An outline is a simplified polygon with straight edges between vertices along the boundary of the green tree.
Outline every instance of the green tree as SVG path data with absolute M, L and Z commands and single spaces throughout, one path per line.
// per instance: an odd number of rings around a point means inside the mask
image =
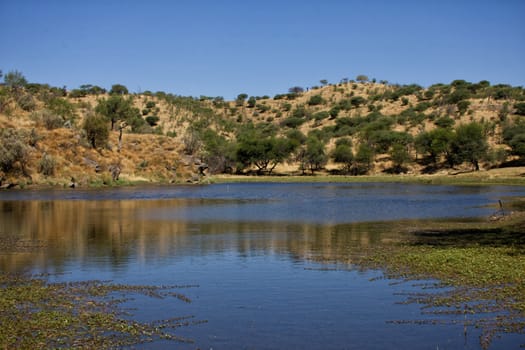
M 274 168 L 288 158 L 294 149 L 295 145 L 291 140 L 287 138 L 275 137 L 275 130 L 265 130 L 264 124 L 258 125 L 246 128 L 240 132 L 237 137 L 237 160 L 245 167 L 253 165 L 258 169 L 258 174 L 267 171 L 271 174 Z
M 112 85 L 111 89 L 109 92 L 110 95 L 126 95 L 129 93 L 127 87 L 121 84 L 115 84 L 113 85 Z
M 326 79 L 322 79 L 321 78 L 320 83 L 324 86 L 328 84 L 328 80 Z
M 452 130 L 447 128 L 437 128 L 427 132 L 421 133 L 416 137 L 415 142 L 416 149 L 420 152 L 428 156 L 432 163 L 436 164 L 439 160 L 442 155 L 448 155 L 451 143 L 454 137 Z
M 160 119 L 158 116 L 154 116 L 154 115 L 152 116 L 147 116 L 145 119 L 146 122 L 152 127 L 156 126 Z
M 340 111 L 340 107 L 336 106 L 333 106 L 329 111 L 330 119 L 336 119 Z
M 202 136 L 203 149 L 202 156 L 203 161 L 208 165 L 208 169 L 211 174 L 223 173 L 228 172 L 232 172 L 236 162 L 236 145 L 234 141 L 227 140 L 226 138 L 215 131 L 211 129 L 206 129 Z
M 523 116 L 525 116 L 525 102 L 519 102 L 514 104 L 514 108 L 516 109 L 516 114 Z
M 238 106 L 242 106 L 244 105 L 244 101 L 248 98 L 248 95 L 246 93 L 242 93 L 238 95 L 236 99 L 236 105 Z
M 458 88 L 448 96 L 447 101 L 448 103 L 452 104 L 456 104 L 463 100 L 470 99 L 471 95 L 470 91 L 465 88 Z
M 304 150 L 301 154 L 300 159 L 301 169 L 303 172 L 308 168 L 313 175 L 315 171 L 322 169 L 326 164 L 328 160 L 328 157 L 325 152 L 325 146 L 323 142 L 318 138 L 314 136 L 308 136 Z
M 360 96 L 355 96 L 350 99 L 350 103 L 353 107 L 357 108 L 366 103 L 366 99 L 364 97 Z
M 312 95 L 308 101 L 308 105 L 312 106 L 315 105 L 320 105 L 325 103 L 325 101 L 322 97 L 321 95 L 314 95 L 313 97 Z
M 374 149 L 366 143 L 361 143 L 358 148 L 357 152 L 355 156 L 355 161 L 357 164 L 359 173 L 367 173 L 371 169 L 374 156 Z
M 404 166 L 406 162 L 410 161 L 410 155 L 408 151 L 407 146 L 397 143 L 395 143 L 392 147 L 389 153 L 392 161 L 393 167 L 393 172 L 400 173 L 404 171 Z
M 23 175 L 27 176 L 27 165 L 29 161 L 29 148 L 22 132 L 15 129 L 5 128 L 0 128 L 0 169 L 6 173 L 16 170 L 17 166 Z
M 331 155 L 335 163 L 343 163 L 343 170 L 347 172 L 350 171 L 354 161 L 354 157 L 352 149 L 352 143 L 350 139 L 346 138 L 341 138 L 336 141 L 336 146 Z
M 457 162 L 468 162 L 472 164 L 477 172 L 479 169 L 479 161 L 486 155 L 488 148 L 486 137 L 482 125 L 476 122 L 472 122 L 472 123 L 461 125 L 456 128 L 454 137 L 451 143 L 451 152 L 453 157 L 457 157 Z
M 19 90 L 27 85 L 28 83 L 26 79 L 22 73 L 16 70 L 7 73 L 4 77 L 4 82 L 7 87 L 13 90 Z
M 455 123 L 454 119 L 453 119 L 448 116 L 444 116 L 435 120 L 434 123 L 437 126 L 441 128 L 451 128 Z
M 462 100 L 457 103 L 457 106 L 459 115 L 464 115 L 467 111 L 471 103 L 470 102 L 466 100 Z
M 368 81 L 369 80 L 368 76 L 361 74 L 356 77 L 356 81 L 363 83 Z
M 298 94 L 300 94 L 304 92 L 304 88 L 299 86 L 295 86 L 290 88 L 289 89 L 289 93 L 297 95 Z
M 247 103 L 247 107 L 250 108 L 254 108 L 256 105 L 257 101 L 255 97 L 253 96 L 252 96 L 248 99 Z
M 104 116 L 96 114 L 90 114 L 86 116 L 84 121 L 83 128 L 86 134 L 86 137 L 91 145 L 95 149 L 103 146 L 106 144 L 109 137 L 109 131 L 107 123 L 107 120 Z
M 119 95 L 112 95 L 107 99 L 101 99 L 95 109 L 95 111 L 108 119 L 111 123 L 111 130 L 113 130 L 117 121 L 124 121 L 133 127 L 133 131 L 138 131 L 141 126 L 146 122 L 141 118 L 140 113 L 137 109 L 133 107 L 133 103 L 131 97 L 125 98 Z
M 46 102 L 46 106 L 48 110 L 55 114 L 59 116 L 64 120 L 74 120 L 76 116 L 76 106 L 71 103 L 65 99 L 60 97 L 53 97 Z
M 525 158 L 525 122 L 519 122 L 512 125 L 506 125 L 503 130 L 502 134 L 504 142 L 511 147 L 511 153 L 520 157 L 521 158 Z

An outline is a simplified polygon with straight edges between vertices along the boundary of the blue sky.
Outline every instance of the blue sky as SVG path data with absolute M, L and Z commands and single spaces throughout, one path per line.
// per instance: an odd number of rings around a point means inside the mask
M 0 68 L 4 73 L 15 69 L 21 71 L 29 81 L 76 88 L 83 84 L 91 84 L 109 88 L 115 83 L 124 84 L 132 91 L 164 91 L 186 96 L 221 96 L 232 100 L 238 93 L 260 96 L 287 92 L 289 87 L 318 85 L 321 78 L 336 83 L 343 78 L 353 79 L 359 74 L 393 83 L 428 85 L 460 79 L 475 82 L 482 80 L 525 86 L 525 0 L 383 0 L 356 1 L 352 0 L 270 0 L 266 1 L 208 0 L 89 1 L 71 0 L 0 0 Z

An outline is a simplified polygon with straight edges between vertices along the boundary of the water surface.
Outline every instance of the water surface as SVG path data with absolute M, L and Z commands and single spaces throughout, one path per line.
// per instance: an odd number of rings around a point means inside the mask
M 51 279 L 72 281 L 96 279 L 128 284 L 187 285 L 195 286 L 182 291 L 193 301 L 189 304 L 174 300 L 155 300 L 139 297 L 129 305 L 136 308 L 134 316 L 144 321 L 188 315 L 209 322 L 179 330 L 181 336 L 195 339 L 195 344 L 176 344 L 179 348 L 250 349 L 382 349 L 386 348 L 421 349 L 477 349 L 479 332 L 471 329 L 465 338 L 463 325 L 401 325 L 388 322 L 394 320 L 433 319 L 437 316 L 422 314 L 419 305 L 402 305 L 406 293 L 421 291 L 416 285 L 381 279 L 381 271 L 362 271 L 353 264 L 349 250 L 372 249 L 379 244 L 399 239 L 398 234 L 392 230 L 390 221 L 403 219 L 416 225 L 419 218 L 470 218 L 490 215 L 499 199 L 525 195 L 525 188 L 498 186 L 438 186 L 403 184 L 356 184 L 303 183 L 299 184 L 225 184 L 205 186 L 166 186 L 121 188 L 104 190 L 48 190 L 0 192 L 0 238 L 17 239 L 42 245 L 37 251 L 0 252 L 0 268 L 5 271 L 20 271 L 56 273 Z M 493 349 L 514 348 L 525 341 L 514 334 L 493 343 Z M 165 348 L 167 344 L 156 342 L 145 348 Z M 320 260 L 336 261 L 331 264 L 320 264 Z

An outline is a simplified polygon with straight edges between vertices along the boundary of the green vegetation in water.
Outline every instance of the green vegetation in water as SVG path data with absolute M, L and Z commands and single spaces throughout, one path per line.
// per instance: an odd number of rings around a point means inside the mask
M 513 223 L 487 224 L 485 228 L 479 228 L 479 223 L 446 224 L 441 222 L 441 229 L 423 228 L 411 233 L 406 241 L 382 247 L 362 256 L 359 263 L 365 266 L 385 269 L 387 277 L 412 280 L 431 279 L 441 281 L 434 287 L 450 287 L 443 289 L 431 288 L 433 292 L 408 295 L 407 303 L 414 302 L 425 305 L 424 309 L 429 313 L 439 315 L 464 315 L 465 334 L 469 325 L 482 329 L 480 341 L 482 348 L 487 349 L 495 335 L 508 332 L 525 334 L 525 222 L 522 215 L 518 215 L 519 219 L 511 219 Z M 434 320 L 416 321 L 398 320 L 394 323 L 428 323 L 439 322 Z
M 121 306 L 134 295 L 140 295 L 157 298 L 175 297 L 187 303 L 192 301 L 174 290 L 188 286 L 139 286 L 119 285 L 98 281 L 92 281 L 68 283 L 48 283 L 43 276 L 39 278 L 7 274 L 3 273 L 0 277 L 0 283 L 2 290 L 0 294 L 0 348 L 98 348 L 114 348 L 148 342 L 158 339 L 191 342 L 191 340 L 182 338 L 174 334 L 177 328 L 206 322 L 195 320 L 194 316 L 176 317 L 166 320 L 144 323 L 133 321 Z

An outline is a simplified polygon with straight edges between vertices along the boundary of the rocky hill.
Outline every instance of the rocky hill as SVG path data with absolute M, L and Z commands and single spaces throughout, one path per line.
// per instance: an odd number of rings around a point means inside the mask
M 356 175 L 389 173 L 424 174 L 445 174 L 523 165 L 525 154 L 525 93 L 524 88 L 486 82 L 473 83 L 457 80 L 447 84 L 436 84 L 426 88 L 416 85 L 398 85 L 373 81 L 361 76 L 357 81 L 342 81 L 334 85 L 322 80 L 319 87 L 293 87 L 286 93 L 272 97 L 241 94 L 233 101 L 226 101 L 221 97 L 185 97 L 164 92 L 129 94 L 125 86 L 115 84 L 109 92 L 97 86 L 85 85 L 73 90 L 28 83 L 20 72 L 9 72 L 0 91 L 0 187 L 39 185 L 82 186 L 143 181 L 168 183 L 199 182 L 213 174 L 227 173 L 248 174 L 341 174 Z

